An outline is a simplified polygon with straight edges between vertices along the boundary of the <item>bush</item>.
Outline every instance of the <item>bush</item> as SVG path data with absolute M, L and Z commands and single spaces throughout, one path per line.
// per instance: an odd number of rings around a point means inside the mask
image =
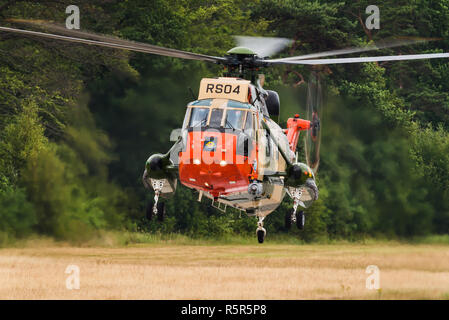
M 23 237 L 29 235 L 32 231 L 37 221 L 34 207 L 27 199 L 25 190 L 20 188 L 15 188 L 7 185 L 0 190 L 0 231 L 3 235 L 3 240 Z

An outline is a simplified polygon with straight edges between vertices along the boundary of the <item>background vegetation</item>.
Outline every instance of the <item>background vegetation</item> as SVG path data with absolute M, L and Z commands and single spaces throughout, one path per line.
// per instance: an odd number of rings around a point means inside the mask
M 196 92 L 201 77 L 218 75 L 222 70 L 217 66 L 202 63 L 26 37 L 1 32 L 0 37 L 0 244 L 38 234 L 66 240 L 85 241 L 106 230 L 149 232 L 159 234 L 180 233 L 192 237 L 254 236 L 255 220 L 235 212 L 225 215 L 210 207 L 208 202 L 198 203 L 195 192 L 180 186 L 175 197 L 169 201 L 166 221 L 161 224 L 145 221 L 144 214 L 145 202 L 152 197 L 141 185 L 141 176 L 145 161 L 150 154 L 169 150 L 169 132 L 181 125 L 186 104 L 192 99 L 188 87 Z M 307 213 L 307 226 L 304 232 L 290 231 L 304 241 L 328 239 L 356 239 L 364 237 L 410 238 L 449 233 L 449 62 L 445 59 L 327 66 L 320 70 L 326 94 L 321 161 L 319 176 L 320 198 Z M 443 40 L 392 50 L 383 50 L 383 54 L 401 54 L 449 51 L 449 1 L 377 1 L 381 14 L 381 30 L 364 29 L 365 11 L 370 1 L 238 0 L 128 0 L 79 0 L 82 29 L 143 42 L 207 54 L 222 55 L 234 45 L 232 35 L 280 36 L 295 39 L 294 45 L 283 54 L 295 55 L 359 45 L 394 36 L 416 36 L 438 38 Z M 287 118 L 304 107 L 308 67 L 275 67 L 266 73 L 266 86 L 281 91 L 282 108 L 281 121 L 284 126 Z M 65 9 L 72 1 L 50 1 L 0 1 L 0 26 L 10 25 L 8 18 L 42 19 L 65 23 Z M 269 234 L 283 234 L 283 214 L 292 207 L 286 198 L 281 207 L 265 221 Z

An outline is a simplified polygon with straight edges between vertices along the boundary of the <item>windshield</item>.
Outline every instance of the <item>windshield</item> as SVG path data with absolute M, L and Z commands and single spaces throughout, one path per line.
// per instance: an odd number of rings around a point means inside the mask
M 251 112 L 248 112 L 248 113 L 244 129 L 247 134 L 251 136 L 253 135 L 253 116 Z
M 246 112 L 247 111 L 240 110 L 236 110 L 228 109 L 227 111 L 225 124 L 225 128 L 240 129 L 242 128 L 243 124 L 244 116 Z
M 186 118 L 184 122 L 189 128 L 202 127 L 207 127 L 218 128 L 223 127 L 228 129 L 249 131 L 247 133 L 251 134 L 253 124 L 252 113 L 251 111 L 246 111 L 251 107 L 250 105 L 230 100 L 229 101 L 205 99 L 206 100 L 199 100 L 189 103 L 188 107 L 190 111 L 186 112 Z
M 211 115 L 209 126 L 217 128 L 221 126 L 222 117 L 223 113 L 223 109 L 213 109 Z
M 192 108 L 189 126 L 192 127 L 200 126 L 204 126 L 206 125 L 209 112 L 209 108 Z

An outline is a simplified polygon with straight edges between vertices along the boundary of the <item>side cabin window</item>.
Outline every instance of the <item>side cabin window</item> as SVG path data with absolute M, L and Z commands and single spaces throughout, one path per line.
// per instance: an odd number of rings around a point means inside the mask
M 272 144 L 270 133 L 269 135 L 268 130 L 265 130 L 266 136 L 266 144 L 267 142 L 266 149 L 266 157 L 270 157 L 271 153 L 271 142 Z

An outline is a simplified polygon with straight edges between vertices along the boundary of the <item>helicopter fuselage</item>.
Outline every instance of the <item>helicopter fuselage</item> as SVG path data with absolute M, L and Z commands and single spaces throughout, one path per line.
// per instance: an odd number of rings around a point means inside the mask
M 150 182 L 165 181 L 158 191 L 163 197 L 174 193 L 178 179 L 182 184 L 199 192 L 199 201 L 204 196 L 211 199 L 218 209 L 229 206 L 244 211 L 249 215 L 264 217 L 276 209 L 282 201 L 288 187 L 304 189 L 306 180 L 315 180 L 312 171 L 304 164 L 295 162 L 295 153 L 299 132 L 310 128 L 310 121 L 300 119 L 298 115 L 287 120 L 287 129 L 281 129 L 277 123 L 270 118 L 267 105 L 273 110 L 273 105 L 279 107 L 279 99 L 276 92 L 269 92 L 239 77 L 202 78 L 198 100 L 188 103 L 182 129 L 177 142 L 167 154 L 154 154 L 147 161 L 143 179 L 144 183 L 148 188 Z M 312 189 L 312 193 L 304 192 L 299 203 L 316 200 Z M 267 101 L 274 101 L 271 107 Z
M 203 195 L 219 203 L 262 216 L 269 214 L 279 206 L 285 194 L 282 175 L 286 170 L 287 165 L 280 153 L 274 140 L 279 144 L 283 144 L 289 152 L 288 156 L 293 160 L 295 156 L 291 150 L 296 148 L 298 134 L 282 130 L 268 115 L 261 92 L 247 80 L 235 78 L 219 78 L 217 79 L 203 79 L 198 100 L 189 103 L 182 130 L 182 147 L 178 155 L 179 180 L 183 185 L 198 190 Z M 270 131 L 265 130 L 261 122 L 270 127 Z

